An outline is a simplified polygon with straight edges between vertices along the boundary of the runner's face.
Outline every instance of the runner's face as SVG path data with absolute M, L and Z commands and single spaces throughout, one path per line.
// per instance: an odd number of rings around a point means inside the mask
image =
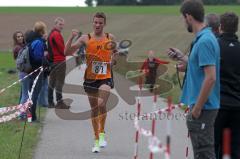
M 103 31 L 103 27 L 104 29 L 105 23 L 104 18 L 97 18 L 96 16 L 93 20 L 93 28 L 95 33 L 97 34 L 101 34 Z
M 23 34 L 21 33 L 17 33 L 16 37 L 17 41 L 18 44 L 22 44 L 23 42 Z

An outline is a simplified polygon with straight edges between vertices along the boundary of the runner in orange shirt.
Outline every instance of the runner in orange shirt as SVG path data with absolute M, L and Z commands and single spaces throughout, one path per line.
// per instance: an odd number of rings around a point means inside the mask
M 86 93 L 87 93 L 92 112 L 92 122 L 93 128 L 95 135 L 95 141 L 94 146 L 91 151 L 95 153 L 100 152 L 100 147 L 106 147 L 107 143 L 105 140 L 105 132 L 104 130 L 107 113 L 106 108 L 106 104 L 108 100 L 110 93 L 110 89 L 114 87 L 111 67 L 115 60 L 112 47 L 115 48 L 110 44 L 116 44 L 114 36 L 112 34 L 106 33 L 105 34 L 103 30 L 106 24 L 106 17 L 104 13 L 96 13 L 93 18 L 93 32 L 89 34 L 83 35 L 74 43 L 72 44 L 73 39 L 78 35 L 78 30 L 73 30 L 66 44 L 65 49 L 65 55 L 71 55 L 78 49 L 85 44 L 86 48 L 86 53 L 87 67 L 85 72 L 84 81 L 84 88 Z

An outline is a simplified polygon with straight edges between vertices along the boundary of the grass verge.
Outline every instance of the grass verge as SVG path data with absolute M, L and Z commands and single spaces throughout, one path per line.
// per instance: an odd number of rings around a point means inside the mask
M 24 121 L 18 120 L 14 120 L 7 123 L 0 123 L 0 159 L 17 159 L 18 157 L 24 125 Z M 39 133 L 42 123 L 27 123 L 21 156 L 21 159 L 32 159 L 33 155 L 34 149 L 38 141 Z M 9 69 L 14 70 L 15 64 L 11 53 L 0 53 L 0 89 L 1 89 L 11 84 L 18 79 L 17 73 L 13 74 L 8 73 Z M 8 89 L 4 93 L 0 94 L 0 107 L 7 106 L 12 106 L 17 104 L 19 99 L 20 85 L 18 84 Z M 45 115 L 46 109 L 41 108 L 41 117 L 40 121 L 42 121 Z

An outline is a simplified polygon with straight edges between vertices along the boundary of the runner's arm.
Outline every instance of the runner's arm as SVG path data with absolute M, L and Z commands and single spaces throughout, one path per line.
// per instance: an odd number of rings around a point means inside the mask
M 74 30 L 73 30 L 71 35 L 69 37 L 66 43 L 64 53 L 66 56 L 74 54 L 77 50 L 78 49 L 82 46 L 80 45 L 83 45 L 85 43 L 84 39 L 85 41 L 85 36 L 81 36 L 75 43 L 73 43 L 73 39 L 77 36 L 78 32 Z

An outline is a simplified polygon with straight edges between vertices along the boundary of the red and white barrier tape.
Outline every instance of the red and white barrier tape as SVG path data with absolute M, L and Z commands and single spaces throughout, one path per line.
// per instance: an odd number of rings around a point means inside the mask
M 157 96 L 155 93 L 153 103 L 153 109 L 152 107 L 153 111 L 155 111 L 157 110 Z M 155 133 L 156 121 L 154 117 L 152 120 L 152 133 L 154 137 L 155 135 Z M 153 159 L 154 157 L 153 151 L 152 153 L 150 150 L 150 154 L 149 159 Z M 148 142 L 152 142 L 152 144 L 156 144 L 154 142 L 155 140 L 151 141 Z M 159 146 L 159 143 L 158 144 Z
M 39 70 L 41 70 L 40 71 L 36 78 L 35 78 L 30 92 L 28 92 L 29 96 L 29 98 L 26 103 L 17 105 L 18 106 L 4 107 L 0 108 L 0 115 L 3 117 L 0 117 L 0 123 L 6 122 L 11 120 L 19 116 L 22 112 L 26 112 L 28 108 L 30 108 L 32 104 L 32 95 L 35 88 L 35 87 L 40 75 L 43 71 L 43 67 L 39 67 L 39 68 L 35 70 L 23 78 L 17 81 L 5 88 L 0 91 L 0 94 L 4 92 L 6 89 L 10 88 L 16 84 L 20 82 L 31 75 Z M 15 111 L 17 112 L 8 115 L 2 116 L 2 115 Z
M 171 147 L 170 148 L 171 136 L 171 120 L 167 120 L 167 131 L 166 144 L 166 148 L 165 159 L 170 159 L 170 151 L 171 153 L 170 149 Z M 168 97 L 168 111 L 167 109 L 168 116 L 171 116 L 172 114 L 172 109 L 171 104 L 172 106 L 172 101 L 171 97 Z
M 41 67 L 39 67 L 39 68 L 35 70 L 29 74 L 24 77 L 25 78 L 20 79 L 17 81 L 16 81 L 10 85 L 0 90 L 0 94 L 1 94 L 8 89 L 19 83 L 30 76 L 34 73 L 43 68 Z
M 30 100 L 29 99 L 26 103 L 18 105 L 19 106 L 13 106 L 17 109 L 14 110 L 18 110 L 17 111 L 11 114 L 3 116 L 0 117 L 0 123 L 8 122 L 9 121 L 13 120 L 13 119 L 18 117 L 21 113 L 26 112 L 28 108 L 32 105 L 32 101 Z M 10 111 L 14 111 L 13 109 Z
M 143 128 L 141 128 L 139 124 L 139 120 L 144 116 L 142 115 L 138 117 L 135 117 L 134 121 L 134 125 L 136 129 L 139 133 L 140 134 L 144 136 L 149 138 L 149 145 L 148 147 L 152 153 L 165 153 L 165 157 L 168 158 L 168 156 L 170 157 L 168 152 L 168 147 L 163 145 L 161 141 L 158 138 L 158 137 L 153 134 L 151 130 L 147 130 Z M 160 109 L 153 112 L 151 112 L 143 115 L 148 118 L 152 117 L 151 116 L 151 114 L 159 114 L 170 111 L 169 110 L 169 109 L 173 110 L 177 108 L 181 108 L 185 105 L 182 103 L 174 105 L 172 105 L 170 106 L 172 107 Z
M 6 114 L 6 113 L 14 111 L 20 109 L 22 106 L 22 104 L 18 104 L 20 105 L 7 107 L 0 108 L 0 115 Z
M 143 80 L 142 77 L 139 77 L 139 82 L 138 80 L 139 84 L 139 88 L 137 100 L 137 116 L 140 117 L 141 109 L 141 97 L 140 99 L 143 84 Z M 138 146 L 139 136 L 139 132 L 140 131 L 136 130 L 135 139 L 134 155 L 134 159 L 137 159 L 138 157 Z

